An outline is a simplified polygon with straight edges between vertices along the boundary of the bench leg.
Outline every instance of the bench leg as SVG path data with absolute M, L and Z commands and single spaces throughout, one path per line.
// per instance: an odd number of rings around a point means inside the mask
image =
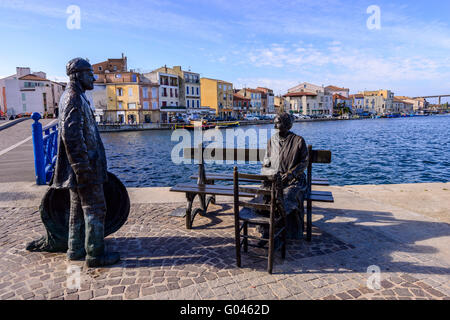
M 216 196 L 214 195 L 210 195 L 212 196 L 209 196 L 207 201 L 207 205 L 208 207 L 210 203 L 211 203 L 215 205 L 216 203 Z M 215 184 L 215 180 L 207 180 L 207 184 L 215 185 L 213 184 Z
M 243 246 L 245 254 L 246 253 L 248 252 L 248 237 L 247 239 L 248 233 L 248 222 L 246 221 L 244 221 L 243 231 L 245 238 L 244 236 L 244 241 Z
M 196 194 L 187 193 L 186 196 L 187 200 L 186 217 L 186 227 L 187 229 L 191 229 L 192 227 L 192 208 L 193 202 L 195 198 Z
M 311 200 L 307 200 L 307 225 L 306 227 L 307 231 L 307 235 L 306 240 L 309 242 L 311 242 L 312 238 L 312 202 Z

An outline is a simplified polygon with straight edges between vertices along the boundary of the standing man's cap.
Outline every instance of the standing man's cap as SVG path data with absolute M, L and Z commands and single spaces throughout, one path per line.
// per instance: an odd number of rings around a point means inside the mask
M 80 58 L 74 58 L 67 63 L 66 68 L 66 73 L 68 76 L 72 74 L 77 72 L 88 71 L 92 71 L 93 69 L 91 65 L 87 60 Z

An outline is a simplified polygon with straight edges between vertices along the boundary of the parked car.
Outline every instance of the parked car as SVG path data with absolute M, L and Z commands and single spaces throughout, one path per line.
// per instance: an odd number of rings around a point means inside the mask
M 251 115 L 246 115 L 245 120 L 250 121 L 254 121 L 259 120 L 259 118 L 255 116 Z

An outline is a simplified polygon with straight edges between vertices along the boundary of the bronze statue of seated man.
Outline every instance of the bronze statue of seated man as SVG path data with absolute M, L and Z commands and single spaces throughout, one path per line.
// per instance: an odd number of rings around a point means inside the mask
M 307 182 L 305 172 L 308 162 L 308 150 L 304 138 L 290 131 L 293 125 L 293 117 L 289 114 L 284 112 L 277 115 L 274 120 L 274 124 L 276 132 L 268 142 L 266 153 L 263 163 L 261 174 L 268 175 L 280 174 L 283 193 L 282 200 L 282 207 L 287 217 L 287 239 L 301 239 L 303 235 L 303 223 L 304 209 L 303 204 L 304 194 L 307 189 Z M 259 230 L 262 233 L 264 238 L 267 238 L 268 232 L 267 228 L 260 227 Z M 263 184 L 262 188 L 269 187 Z

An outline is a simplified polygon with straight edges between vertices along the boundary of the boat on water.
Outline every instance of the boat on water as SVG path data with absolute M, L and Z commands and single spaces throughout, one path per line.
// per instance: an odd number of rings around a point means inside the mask
M 235 122 L 219 122 L 215 123 L 215 128 L 218 129 L 224 129 L 228 128 L 235 127 L 239 126 L 241 124 L 237 121 Z

